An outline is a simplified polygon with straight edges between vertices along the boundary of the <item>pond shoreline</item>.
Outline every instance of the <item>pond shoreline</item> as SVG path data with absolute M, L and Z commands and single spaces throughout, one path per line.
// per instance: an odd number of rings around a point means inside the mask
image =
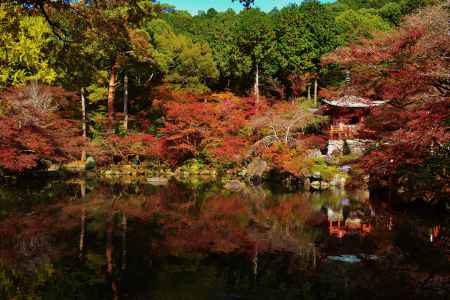
M 409 202 L 400 195 L 386 189 L 372 188 L 364 181 L 359 178 L 351 181 L 346 185 L 326 185 L 327 188 L 313 187 L 309 181 L 305 183 L 304 178 L 267 176 L 267 174 L 255 179 L 249 178 L 237 173 L 232 174 L 215 170 L 204 172 L 191 173 L 184 171 L 165 169 L 147 169 L 130 165 L 114 165 L 107 168 L 101 168 L 90 170 L 70 170 L 64 169 L 49 171 L 33 171 L 14 175 L 0 176 L 0 182 L 5 186 L 11 186 L 30 181 L 35 181 L 83 180 L 90 180 L 128 184 L 132 183 L 145 184 L 156 186 L 165 186 L 172 180 L 195 188 L 204 184 L 216 184 L 231 192 L 238 192 L 246 187 L 257 187 L 262 186 L 285 193 L 306 192 L 343 191 L 366 189 L 371 195 L 375 195 L 374 201 L 384 205 L 388 205 L 398 210 L 406 210 L 410 213 L 418 215 L 438 214 L 448 215 L 450 211 L 450 206 L 443 203 L 432 205 L 424 201 Z M 116 171 L 125 167 L 125 172 Z

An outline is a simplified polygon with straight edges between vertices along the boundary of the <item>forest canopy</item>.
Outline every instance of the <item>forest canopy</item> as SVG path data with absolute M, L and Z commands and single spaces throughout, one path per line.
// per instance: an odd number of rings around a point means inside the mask
M 99 165 L 147 158 L 172 168 L 194 160 L 221 168 L 236 169 L 245 165 L 255 156 L 262 157 L 277 168 L 303 177 L 315 169 L 329 171 L 329 163 L 307 157 L 310 150 L 322 151 L 328 140 L 330 121 L 324 114 L 319 100 L 350 96 L 369 100 L 382 100 L 389 105 L 376 109 L 360 126 L 379 147 L 368 152 L 360 162 L 382 186 L 384 176 L 390 173 L 392 180 L 406 180 L 401 171 L 413 172 L 417 165 L 431 161 L 436 154 L 448 151 L 448 129 L 449 63 L 448 8 L 442 0 L 339 0 L 330 3 L 308 0 L 269 11 L 257 9 L 258 1 L 239 1 L 245 8 L 239 12 L 210 9 L 194 15 L 158 1 L 140 0 L 73 1 L 7 0 L 0 3 L 0 120 L 0 168 L 7 172 L 21 172 L 90 156 L 95 158 Z M 432 170 L 427 176 L 445 178 L 446 166 Z M 386 165 L 380 164 L 380 160 L 397 162 Z M 401 151 L 406 146 L 414 152 Z

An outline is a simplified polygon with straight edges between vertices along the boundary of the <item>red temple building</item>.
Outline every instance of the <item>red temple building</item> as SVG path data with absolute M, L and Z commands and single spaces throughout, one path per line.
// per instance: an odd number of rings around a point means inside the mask
M 385 101 L 372 101 L 368 99 L 354 96 L 346 96 L 333 100 L 322 100 L 325 105 L 322 109 L 322 113 L 329 116 L 331 125 L 329 132 L 331 139 L 351 139 L 358 138 L 358 134 L 361 128 L 361 125 L 367 115 L 369 115 L 372 108 L 385 104 Z
M 329 116 L 330 120 L 329 135 L 327 154 L 330 155 L 344 153 L 344 145 L 346 145 L 350 151 L 350 153 L 362 154 L 371 142 L 370 140 L 361 139 L 364 120 L 371 112 L 373 108 L 384 105 L 386 101 L 374 101 L 364 98 L 353 96 L 346 96 L 332 100 L 322 99 L 324 104 L 320 110 L 323 115 Z

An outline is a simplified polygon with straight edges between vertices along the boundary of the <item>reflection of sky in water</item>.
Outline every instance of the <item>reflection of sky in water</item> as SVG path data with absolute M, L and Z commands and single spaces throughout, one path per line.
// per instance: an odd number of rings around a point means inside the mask
M 358 203 L 367 204 L 369 197 L 369 191 L 354 191 L 350 192 L 340 189 L 335 189 L 337 190 L 325 191 L 323 192 L 311 193 L 310 200 L 312 204 L 315 209 L 320 209 L 324 206 L 327 206 L 337 208 L 353 203 Z

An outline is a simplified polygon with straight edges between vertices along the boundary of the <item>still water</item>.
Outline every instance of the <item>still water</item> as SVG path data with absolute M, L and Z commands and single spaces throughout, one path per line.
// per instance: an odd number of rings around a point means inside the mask
M 282 193 L 260 187 L 248 187 L 238 192 L 226 191 L 214 183 L 197 183 L 193 185 L 171 182 L 163 186 L 155 186 L 147 183 L 82 180 L 44 181 L 0 187 L 0 299 L 280 299 L 450 299 L 449 215 L 423 214 L 391 208 L 371 199 L 367 191 L 343 191 Z

